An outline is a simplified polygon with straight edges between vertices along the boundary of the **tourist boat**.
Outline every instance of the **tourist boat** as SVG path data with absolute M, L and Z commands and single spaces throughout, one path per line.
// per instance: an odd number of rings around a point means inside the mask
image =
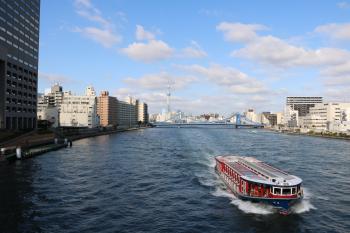
M 301 186 L 302 180 L 298 177 L 289 174 L 283 171 L 256 159 L 252 157 L 245 157 L 229 155 L 227 156 L 220 156 L 216 157 L 216 165 L 215 169 L 218 174 L 231 192 L 240 199 L 248 201 L 265 203 L 277 208 L 280 214 L 286 215 L 291 212 L 291 207 L 303 198 L 303 192 Z

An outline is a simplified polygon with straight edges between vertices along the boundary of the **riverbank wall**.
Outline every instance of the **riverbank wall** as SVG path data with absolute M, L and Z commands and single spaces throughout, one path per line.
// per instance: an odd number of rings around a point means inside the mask
M 80 140 L 86 138 L 112 134 L 123 132 L 138 130 L 147 128 L 149 127 L 135 127 L 133 128 L 111 129 L 107 129 L 69 130 L 67 133 L 63 130 L 57 131 L 43 135 L 42 137 L 36 138 L 32 135 L 28 135 L 25 137 L 21 137 L 19 141 L 13 140 L 10 142 L 0 144 L 0 162 L 10 162 L 14 161 L 18 159 L 26 159 L 52 151 L 58 150 L 62 148 L 71 147 L 74 141 Z
M 304 132 L 293 130 L 289 130 L 285 129 L 281 130 L 272 128 L 266 128 L 264 129 L 269 130 L 274 132 L 281 133 L 289 135 L 298 136 L 307 136 L 324 138 L 329 139 L 335 139 L 346 140 L 350 140 L 350 135 L 348 135 L 344 133 L 340 133 L 324 132 L 314 132 L 312 131 Z

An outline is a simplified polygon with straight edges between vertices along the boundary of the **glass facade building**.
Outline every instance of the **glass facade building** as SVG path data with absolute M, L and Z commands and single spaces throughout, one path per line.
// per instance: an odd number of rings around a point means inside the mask
M 16 130 L 17 129 L 32 129 L 36 127 L 37 96 L 38 72 L 39 27 L 40 11 L 40 0 L 0 0 L 0 129 Z

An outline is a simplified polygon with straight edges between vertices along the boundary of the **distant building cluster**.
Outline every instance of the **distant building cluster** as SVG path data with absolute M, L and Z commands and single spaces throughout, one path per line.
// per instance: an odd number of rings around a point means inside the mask
M 285 107 L 283 112 L 271 113 L 270 112 L 256 113 L 251 109 L 244 113 L 245 116 L 253 121 L 261 123 L 267 126 L 280 128 L 283 129 L 299 129 L 302 131 L 329 132 L 350 133 L 350 103 L 332 102 L 324 102 L 322 97 L 287 97 Z
M 110 96 L 108 91 L 102 91 L 99 97 L 92 86 L 87 87 L 84 95 L 75 95 L 70 92 L 64 92 L 62 86 L 55 84 L 52 88 L 43 95 L 39 96 L 38 101 L 38 109 L 37 116 L 39 121 L 47 121 L 54 127 L 72 127 L 83 128 L 110 127 L 128 128 L 143 124 L 143 125 L 148 124 L 148 108 L 147 104 L 139 101 L 139 100 L 129 97 L 124 101 L 118 100 L 116 97 Z

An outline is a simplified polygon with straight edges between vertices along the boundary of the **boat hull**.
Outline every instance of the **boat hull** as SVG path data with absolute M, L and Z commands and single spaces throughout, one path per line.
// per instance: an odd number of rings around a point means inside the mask
M 291 213 L 291 207 L 302 200 L 302 196 L 297 198 L 271 198 L 259 197 L 255 197 L 244 195 L 240 193 L 237 186 L 229 184 L 222 176 L 225 175 L 221 173 L 215 168 L 216 173 L 218 174 L 221 179 L 225 184 L 229 191 L 232 193 L 238 198 L 244 201 L 250 201 L 250 202 L 266 204 L 272 206 L 277 209 L 279 213 L 283 215 L 287 215 Z

